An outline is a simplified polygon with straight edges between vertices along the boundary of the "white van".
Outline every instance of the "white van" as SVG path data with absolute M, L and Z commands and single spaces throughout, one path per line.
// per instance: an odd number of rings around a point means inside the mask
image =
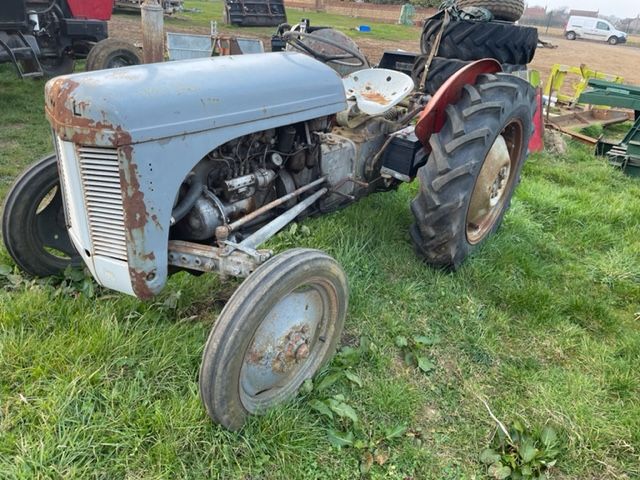
M 607 42 L 612 45 L 627 42 L 627 33 L 617 30 L 612 24 L 605 20 L 596 18 L 579 16 L 571 16 L 565 28 L 565 37 L 570 40 L 574 40 L 580 38 L 603 41 Z

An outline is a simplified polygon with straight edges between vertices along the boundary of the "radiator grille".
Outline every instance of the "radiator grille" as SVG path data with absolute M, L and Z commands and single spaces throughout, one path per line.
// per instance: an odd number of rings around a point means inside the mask
M 56 136 L 56 149 L 58 157 L 58 167 L 61 180 L 61 188 L 64 201 L 64 208 L 66 223 L 67 226 L 72 226 L 70 210 L 73 204 L 69 198 L 70 184 L 69 179 L 64 159 L 64 145 L 60 138 Z
M 80 170 L 94 255 L 106 256 L 123 261 L 127 260 L 126 241 L 117 149 L 113 148 L 78 147 Z

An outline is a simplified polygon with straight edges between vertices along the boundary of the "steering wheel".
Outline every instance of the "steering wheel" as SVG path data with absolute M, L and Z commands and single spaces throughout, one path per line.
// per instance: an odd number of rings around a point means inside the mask
M 307 53 L 313 57 L 325 63 L 330 62 L 349 67 L 363 67 L 368 66 L 368 61 L 361 52 L 341 44 L 334 40 L 327 38 L 316 33 L 312 33 L 297 31 L 289 31 L 282 34 L 283 39 L 296 48 Z M 304 38 L 319 42 L 333 47 L 345 53 L 326 53 L 303 42 Z M 346 60 L 352 59 L 351 62 Z

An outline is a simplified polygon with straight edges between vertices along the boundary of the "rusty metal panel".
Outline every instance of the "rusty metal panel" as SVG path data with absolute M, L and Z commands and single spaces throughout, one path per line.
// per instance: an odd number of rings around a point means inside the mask
M 345 95 L 341 79 L 332 69 L 306 55 L 290 52 L 255 55 L 225 56 L 136 66 L 57 77 L 46 84 L 46 111 L 52 125 L 62 139 L 86 145 L 117 146 L 160 139 L 218 128 L 229 127 L 265 119 L 283 118 L 275 123 L 290 123 L 286 117 L 293 113 L 304 113 L 305 120 L 333 114 L 346 108 Z

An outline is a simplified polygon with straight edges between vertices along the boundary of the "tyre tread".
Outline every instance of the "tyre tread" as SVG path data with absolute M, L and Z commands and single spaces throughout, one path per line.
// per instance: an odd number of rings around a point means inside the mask
M 526 65 L 533 59 L 538 41 L 538 34 L 536 28 L 495 21 L 489 22 L 478 22 L 465 20 L 452 21 L 445 27 L 436 56 L 467 61 L 488 58 L 493 58 L 502 64 Z M 426 20 L 421 37 L 421 51 L 425 54 L 430 53 L 434 41 L 442 25 L 442 18 L 435 17 Z
M 426 262 L 434 266 L 451 269 L 456 269 L 475 248 L 466 239 L 466 215 L 471 193 L 486 154 L 502 127 L 514 115 L 529 123 L 530 129 L 525 122 L 523 133 L 523 148 L 513 183 L 503 208 L 493 225 L 491 232 L 497 229 L 509 205 L 510 198 L 519 180 L 519 172 L 526 156 L 526 146 L 533 129 L 532 117 L 535 110 L 534 90 L 525 80 L 511 75 L 501 73 L 493 75 L 483 75 L 474 86 L 466 86 L 460 101 L 449 106 L 446 111 L 446 121 L 441 131 L 431 137 L 430 143 L 432 151 L 428 161 L 418 172 L 419 192 L 410 204 L 415 220 L 410 232 L 416 251 Z M 456 136 L 462 127 L 464 135 Z

